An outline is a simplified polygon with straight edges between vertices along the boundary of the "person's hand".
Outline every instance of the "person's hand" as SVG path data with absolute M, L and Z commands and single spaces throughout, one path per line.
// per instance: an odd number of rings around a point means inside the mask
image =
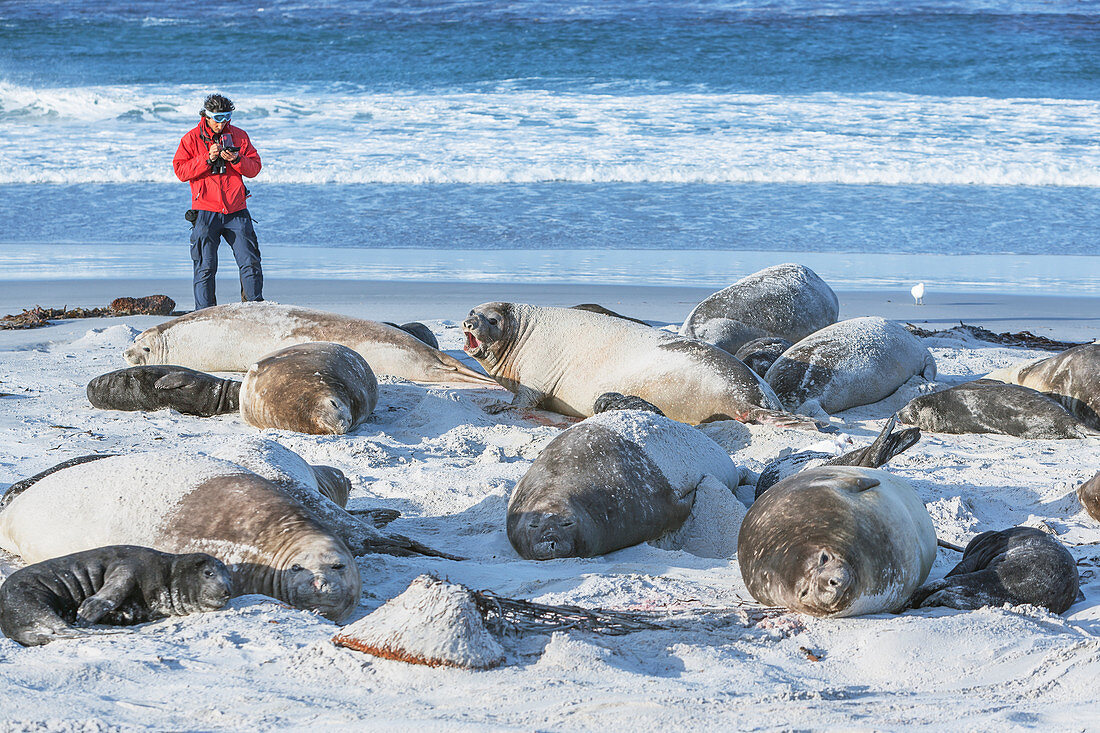
M 210 145 L 208 152 L 209 161 L 214 162 L 218 158 L 220 153 L 224 153 L 222 152 L 220 144 L 215 142 Z
M 234 162 L 239 156 L 238 152 L 227 150 L 221 150 L 220 157 L 224 160 L 228 162 Z

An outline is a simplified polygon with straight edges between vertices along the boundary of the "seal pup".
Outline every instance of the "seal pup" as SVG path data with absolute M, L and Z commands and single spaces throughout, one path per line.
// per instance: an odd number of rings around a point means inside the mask
M 1100 522 L 1100 471 L 1094 476 L 1083 483 L 1077 490 L 1077 495 L 1079 500 L 1086 511 L 1094 520 Z
M 788 349 L 793 345 L 790 341 L 777 337 L 762 337 L 746 343 L 734 352 L 734 356 L 743 362 L 756 373 L 763 377 L 772 364 Z
M 839 310 L 839 302 L 834 292 L 818 275 L 808 268 L 794 263 L 786 263 L 766 268 L 743 278 L 726 288 L 707 297 L 692 310 L 680 330 L 681 335 L 694 337 L 698 328 L 711 319 L 722 318 L 740 322 L 750 329 L 758 329 L 762 332 L 745 340 L 766 335 L 777 336 L 795 342 L 837 321 Z
M 511 303 L 495 302 L 476 306 L 462 324 L 466 339 L 465 352 L 515 396 L 509 408 L 542 408 L 572 416 L 591 417 L 596 398 L 608 392 L 637 396 L 657 406 L 667 417 L 692 424 L 727 419 L 817 429 L 812 420 L 782 412 L 781 404 L 763 380 L 732 355 L 696 340 L 679 337 L 656 329 L 584 311 Z
M 903 607 L 928 574 L 936 555 L 937 541 L 930 516 L 909 483 L 883 470 L 848 466 L 829 466 L 804 470 L 776 484 L 752 504 L 742 524 L 738 540 L 738 558 L 743 580 L 754 598 L 764 604 L 822 617 L 838 617 L 893 611 Z
M 836 323 L 812 334 L 791 346 L 767 370 L 764 379 L 773 389 L 786 409 L 811 414 L 818 408 L 830 414 L 853 407 L 874 403 L 887 397 L 914 375 L 933 380 L 936 374 L 935 360 L 927 348 L 901 325 L 878 317 L 861 317 Z
M 239 405 L 238 398 L 241 386 L 239 381 L 225 379 L 184 367 L 172 365 L 147 365 L 121 369 L 95 377 L 88 383 L 86 391 L 89 402 L 96 408 L 129 411 L 148 411 L 170 408 L 182 413 L 206 417 L 238 411 Z
M 399 325 L 391 322 L 381 322 L 386 325 L 398 328 L 408 333 L 434 349 L 439 349 L 439 344 L 434 334 L 425 324 L 418 322 L 411 322 Z
M 207 552 L 229 566 L 236 594 L 262 593 L 339 622 L 358 602 L 360 590 L 359 568 L 346 544 L 293 496 L 265 478 L 230 462 L 180 451 L 115 456 L 53 473 L 22 492 L 0 514 L 0 547 L 31 563 L 107 545 L 137 545 L 173 553 Z
M 93 624 L 128 625 L 221 609 L 232 595 L 232 582 L 229 571 L 221 561 L 205 553 L 171 554 L 139 546 L 106 546 L 47 560 L 16 570 L 0 587 L 0 628 L 6 636 L 25 646 L 41 645 L 57 639 L 78 637 L 90 633 L 82 628 Z
M 1053 396 L 1077 418 L 1091 428 L 1100 430 L 1100 343 L 1075 346 L 1056 355 L 997 370 L 988 374 L 986 378 L 1031 388 Z
M 993 433 L 1031 439 L 1068 439 L 1100 436 L 1100 432 L 1090 428 L 1076 418 L 1056 400 L 1034 389 L 989 379 L 981 379 L 968 382 L 931 394 L 918 396 L 905 405 L 897 414 L 903 423 L 917 426 L 927 431 L 954 434 L 977 433 Z
M 275 428 L 310 434 L 345 434 L 364 422 L 374 410 L 378 397 L 378 382 L 369 365 L 359 354 L 345 346 L 330 342 L 312 342 L 284 348 L 265 356 L 249 367 L 240 389 L 240 414 L 247 423 L 260 429 Z
M 528 560 L 597 556 L 657 538 L 680 527 L 690 515 L 697 487 L 710 476 L 733 492 L 744 474 L 717 443 L 696 429 L 648 410 L 613 409 L 588 418 L 564 431 L 547 445 L 512 491 L 507 512 L 507 535 L 518 554 Z
M 266 355 L 284 347 L 314 341 L 329 341 L 342 344 L 359 353 L 376 373 L 425 382 L 467 382 L 479 384 L 494 384 L 492 379 L 471 369 L 453 357 L 427 345 L 405 331 L 377 322 L 316 310 L 262 301 L 213 306 L 178 317 L 143 331 L 123 354 L 130 365 L 173 363 L 206 371 L 245 371 L 250 365 Z
M 962 560 L 940 580 L 927 584 L 916 591 L 910 603 L 913 608 L 945 606 L 961 610 L 974 610 L 986 606 L 993 606 L 1029 604 L 1044 607 L 1057 614 L 1064 613 L 1076 600 L 1079 590 L 1079 576 L 1074 558 L 1060 542 L 1041 530 L 1029 527 L 1015 527 L 1004 530 L 983 532 L 971 540 L 965 548 Z
M 886 422 L 880 433 L 870 445 L 838 455 L 809 449 L 781 456 L 769 462 L 760 473 L 755 488 L 755 498 L 759 498 L 767 490 L 780 481 L 800 471 L 815 467 L 841 465 L 874 468 L 880 467 L 896 456 L 916 444 L 920 438 L 920 430 L 916 428 L 908 428 L 895 433 L 896 417 L 891 417 Z

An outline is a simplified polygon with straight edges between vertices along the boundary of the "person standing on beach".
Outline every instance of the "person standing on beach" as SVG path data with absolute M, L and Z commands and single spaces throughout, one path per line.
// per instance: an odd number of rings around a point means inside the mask
M 261 160 L 247 133 L 230 123 L 235 106 L 231 100 L 219 94 L 210 94 L 204 101 L 198 125 L 182 136 L 172 164 L 180 181 L 190 182 L 195 219 L 190 240 L 194 271 L 194 294 L 196 310 L 216 305 L 215 286 L 218 248 L 223 237 L 231 247 L 240 272 L 243 301 L 262 301 L 263 280 L 258 242 L 246 201 L 250 194 L 241 177 L 254 178 L 261 171 Z

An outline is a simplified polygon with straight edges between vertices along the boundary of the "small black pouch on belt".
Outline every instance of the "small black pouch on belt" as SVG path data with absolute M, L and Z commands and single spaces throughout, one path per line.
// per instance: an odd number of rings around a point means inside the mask
M 189 209 L 184 213 L 184 218 L 190 223 L 193 228 L 197 219 L 198 211 L 193 209 Z

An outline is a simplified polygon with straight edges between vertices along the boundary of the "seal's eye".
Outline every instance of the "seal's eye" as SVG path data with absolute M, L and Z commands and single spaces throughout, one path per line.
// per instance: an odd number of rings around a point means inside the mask
M 496 326 L 498 325 L 498 319 L 490 317 L 488 320 L 491 325 Z
M 151 352 L 151 348 L 149 347 L 143 347 L 143 351 L 146 352 Z
M 295 563 L 297 564 L 292 565 L 291 570 L 293 572 L 299 572 L 303 570 L 303 567 L 299 564 Z
M 210 569 L 206 569 L 203 573 L 205 577 L 211 578 L 215 576 L 215 575 L 214 571 Z
M 335 570 L 343 570 L 346 566 L 342 563 L 335 563 L 331 565 L 331 568 Z
M 560 523 L 561 528 L 562 527 L 569 527 L 573 525 L 574 524 L 574 520 L 565 520 Z
M 820 564 L 824 565 L 825 564 L 829 561 L 829 557 L 827 553 L 823 552 L 820 557 Z

